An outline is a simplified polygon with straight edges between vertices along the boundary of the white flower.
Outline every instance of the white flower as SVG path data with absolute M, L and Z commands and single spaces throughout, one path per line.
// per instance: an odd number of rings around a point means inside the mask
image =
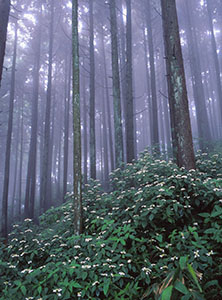
M 206 253 L 207 256 L 210 256 L 214 254 L 213 250 L 209 251 L 211 252 Z
M 194 251 L 194 258 L 200 257 L 199 252 L 199 250 L 195 250 L 197 251 Z

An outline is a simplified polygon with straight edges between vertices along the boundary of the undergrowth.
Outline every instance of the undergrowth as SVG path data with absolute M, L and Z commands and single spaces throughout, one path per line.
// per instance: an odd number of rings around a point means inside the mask
M 148 152 L 144 152 L 139 160 L 126 166 L 123 170 L 117 169 L 110 175 L 114 192 L 104 193 L 98 182 L 92 182 L 85 188 L 83 201 L 84 233 L 80 237 L 72 235 L 73 211 L 71 194 L 66 204 L 57 208 L 52 208 L 40 217 L 40 226 L 35 226 L 31 220 L 26 219 L 23 224 L 15 224 L 9 238 L 9 245 L 0 247 L 0 300 L 26 299 L 51 300 L 59 299 L 86 300 L 93 299 L 124 300 L 180 299 L 184 300 L 195 299 L 221 300 L 222 270 L 221 246 L 222 238 L 222 162 L 220 153 L 209 156 L 203 153 L 197 154 L 197 170 L 180 169 L 173 163 L 151 158 Z

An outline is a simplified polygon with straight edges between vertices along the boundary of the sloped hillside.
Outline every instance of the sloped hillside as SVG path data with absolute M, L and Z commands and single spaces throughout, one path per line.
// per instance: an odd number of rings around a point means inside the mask
M 78 237 L 72 235 L 72 198 L 65 205 L 51 209 L 40 217 L 40 226 L 35 226 L 31 220 L 25 220 L 22 225 L 15 224 L 7 247 L 2 245 L 0 249 L 0 300 L 27 299 L 75 299 L 95 299 L 121 300 L 126 299 L 138 300 L 165 299 L 221 299 L 222 269 L 221 245 L 222 239 L 222 191 L 221 156 L 217 154 L 210 157 L 200 153 L 197 157 L 197 170 L 178 169 L 173 163 L 152 159 L 146 151 L 134 164 L 128 164 L 124 170 L 118 169 L 110 175 L 114 192 L 104 193 L 99 183 L 93 182 L 86 187 L 84 194 L 84 234 Z

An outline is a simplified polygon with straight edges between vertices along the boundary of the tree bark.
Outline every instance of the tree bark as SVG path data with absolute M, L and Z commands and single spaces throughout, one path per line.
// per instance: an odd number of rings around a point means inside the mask
M 41 16 L 42 12 L 41 10 L 39 21 L 39 27 L 37 31 L 37 40 L 35 46 L 36 46 L 35 61 L 33 72 L 33 96 L 32 101 L 31 124 L 31 137 L 29 151 L 28 165 L 27 176 L 26 188 L 25 203 L 25 216 L 32 219 L 34 218 L 34 206 L 35 202 L 36 182 L 36 167 L 37 153 L 38 123 L 38 108 L 39 86 L 39 78 L 40 64 L 41 42 Z
M 16 68 L 17 48 L 17 44 L 18 34 L 17 36 L 18 29 L 18 25 L 16 21 L 15 26 L 15 37 L 14 42 L 13 59 L 11 77 L 11 87 L 10 92 L 9 107 L 8 128 L 7 132 L 6 151 L 5 158 L 4 179 L 3 188 L 2 209 L 2 219 L 1 221 L 2 225 L 1 232 L 2 230 L 2 235 L 7 241 L 8 229 L 8 198 L 9 186 L 10 166 L 11 144 L 12 138 L 13 118 L 14 108 L 15 86 L 15 78 Z
M 49 190 L 51 185 L 51 170 L 49 170 L 51 157 L 49 156 L 50 152 L 50 133 L 51 111 L 51 103 L 52 81 L 52 71 L 53 49 L 53 43 L 54 21 L 54 0 L 52 0 L 51 5 L 51 16 L 49 32 L 49 52 L 48 75 L 47 93 L 46 106 L 45 115 L 44 138 L 44 144 L 42 174 L 42 194 L 40 197 L 42 198 L 43 208 L 45 212 L 51 205 L 51 199 L 47 196 L 50 196 Z
M 92 179 L 96 179 L 96 145 L 95 124 L 95 66 L 94 45 L 94 25 L 93 8 L 94 0 L 90 0 L 89 3 L 90 26 L 90 79 L 90 113 L 89 111 L 90 119 L 90 129 L 89 127 L 90 133 L 90 176 Z
M 10 0 L 0 0 L 0 88 L 1 86 L 1 82 L 2 76 L 3 66 L 5 51 L 6 42 L 7 34 L 7 29 L 9 16 L 10 6 Z
M 191 15 L 192 7 L 188 1 L 185 1 L 185 6 L 187 19 L 186 33 L 187 37 L 190 62 L 190 66 L 192 78 L 192 82 L 194 95 L 194 100 L 196 109 L 197 121 L 199 141 L 199 145 L 202 152 L 208 146 L 209 146 L 212 140 L 210 130 L 209 122 L 207 112 L 204 92 L 202 80 L 201 69 L 199 54 L 197 40 L 196 32 L 192 25 L 191 20 Z
M 112 65 L 112 69 L 113 91 L 113 96 L 114 118 L 114 125 L 115 147 L 115 167 L 118 168 L 122 165 L 123 161 L 123 141 L 122 126 L 121 107 L 120 78 L 119 74 L 118 55 L 117 32 L 116 10 L 115 6 L 116 4 L 115 0 L 110 0 L 110 27 L 111 31 Z
M 195 168 L 195 159 L 193 147 L 192 136 L 189 112 L 186 86 L 184 69 L 182 53 L 180 41 L 178 21 L 175 0 L 161 0 L 164 39 L 166 59 L 166 63 L 168 84 L 168 94 L 170 106 L 171 122 L 171 126 L 174 150 L 176 161 L 179 167 L 184 167 L 189 170 Z
M 132 31 L 131 8 L 131 0 L 126 0 L 127 15 L 126 28 L 126 115 L 125 123 L 126 133 L 126 159 L 128 163 L 133 162 L 131 161 L 135 158 L 134 145 L 134 111 L 133 94 L 132 71 Z
M 81 135 L 80 112 L 80 94 L 79 71 L 79 48 L 78 25 L 78 0 L 73 0 L 72 5 L 73 3 L 72 14 L 72 40 L 73 62 L 73 120 L 74 142 L 74 177 L 73 175 L 74 183 L 74 234 L 78 235 L 82 233 L 82 187 L 81 156 Z
M 148 40 L 149 53 L 150 69 L 151 90 L 151 98 L 152 102 L 151 103 L 152 118 L 151 120 L 152 124 L 151 131 L 152 129 L 151 136 L 151 144 L 155 149 L 155 150 L 159 152 L 159 137 L 158 114 L 157 103 L 156 82 L 156 76 L 155 67 L 154 54 L 153 35 L 151 17 L 151 9 L 150 0 L 148 0 L 147 3 L 147 15 L 146 22 L 147 20 Z

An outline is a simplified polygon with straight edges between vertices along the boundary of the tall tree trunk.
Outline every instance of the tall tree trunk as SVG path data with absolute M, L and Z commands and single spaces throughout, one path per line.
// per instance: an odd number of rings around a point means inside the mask
M 31 124 L 31 137 L 29 151 L 28 165 L 27 176 L 26 186 L 25 203 L 25 216 L 33 219 L 34 217 L 35 191 L 36 193 L 36 167 L 37 153 L 38 123 L 38 108 L 39 86 L 39 78 L 40 64 L 41 42 L 41 16 L 42 12 L 41 10 L 39 21 L 39 27 L 37 31 L 36 51 L 35 56 L 35 62 L 33 72 L 33 96 L 32 101 Z
M 22 183 L 23 165 L 23 145 L 24 133 L 23 135 L 24 125 L 23 108 L 24 104 L 22 99 L 21 102 L 22 100 L 21 107 L 19 110 L 19 115 L 21 114 L 20 118 L 21 118 L 20 138 L 20 153 L 19 166 L 19 170 L 18 187 L 18 218 L 21 222 L 21 216 L 22 198 Z
M 94 0 L 90 0 L 89 3 L 90 26 L 90 79 L 90 113 L 89 111 L 90 119 L 90 129 L 89 127 L 90 133 L 90 176 L 92 179 L 96 179 L 96 146 L 95 125 L 95 66 L 94 45 L 94 25 L 93 8 Z
M 191 20 L 191 16 L 192 6 L 188 2 L 190 1 L 185 1 L 186 17 L 187 22 L 186 31 L 187 37 L 190 62 L 190 66 L 192 78 L 192 82 L 194 95 L 194 99 L 196 110 L 199 141 L 200 149 L 203 150 L 211 143 L 211 136 L 209 122 L 207 112 L 204 92 L 202 80 L 201 69 L 199 54 L 197 40 L 196 32 L 192 25 Z
M 131 9 L 131 0 L 126 0 L 127 15 L 126 32 L 126 93 L 127 91 L 126 98 L 126 117 L 125 121 L 126 135 L 126 153 L 127 163 L 131 162 L 135 158 L 134 145 L 134 105 L 133 101 L 132 70 L 132 30 Z
M 104 31 L 102 31 L 102 48 L 103 64 L 104 68 L 105 84 L 106 99 L 107 115 L 108 131 L 109 143 L 110 159 L 110 163 L 111 171 L 114 170 L 114 161 L 113 144 L 112 127 L 111 118 L 110 99 L 109 95 L 108 78 L 107 72 L 106 57 L 104 41 Z
M 0 0 L 0 85 L 1 87 L 1 82 L 2 76 L 3 66 L 5 51 L 6 42 L 7 32 L 8 21 L 9 17 L 10 5 L 10 0 Z
M 15 153 L 15 164 L 14 173 L 13 186 L 12 201 L 11 214 L 12 220 L 13 220 L 15 212 L 16 196 L 17 183 L 18 167 L 18 163 L 19 157 L 18 159 L 19 143 L 20 123 L 20 114 L 18 111 L 17 118 L 17 123 L 16 121 L 17 130 L 15 140 L 16 138 Z
M 87 121 L 88 109 L 86 101 L 86 74 L 84 73 L 82 77 L 82 84 L 83 102 L 83 128 L 84 132 L 83 141 L 84 149 L 83 147 L 84 165 L 84 172 L 83 170 L 84 176 L 84 184 L 88 183 L 87 182 L 87 177 L 88 171 L 87 173 L 88 158 L 88 154 L 87 156 L 88 150 L 88 138 L 87 131 L 88 133 L 87 126 Z
M 115 147 L 115 168 L 119 168 L 123 162 L 123 146 L 122 123 L 121 111 L 120 86 L 119 68 L 118 61 L 118 56 L 117 33 L 117 26 L 115 6 L 116 5 L 115 0 L 110 0 L 110 19 L 111 37 L 112 59 L 112 69 L 113 91 L 113 96 L 114 118 L 114 125 Z
M 70 60 L 68 65 L 68 67 L 69 65 L 67 74 L 68 78 L 66 79 L 67 85 L 65 84 L 66 93 L 65 96 L 65 109 L 64 128 L 64 150 L 63 177 L 63 201 L 65 201 L 65 196 L 67 192 L 67 188 L 68 168 L 68 164 L 69 144 L 69 114 L 70 100 L 71 76 L 71 70 L 72 60 L 70 55 Z
M 13 60 L 12 66 L 11 81 L 10 97 L 9 102 L 9 107 L 8 128 L 7 132 L 6 151 L 5 158 L 4 179 L 3 188 L 2 209 L 2 235 L 7 241 L 8 227 L 8 200 L 9 184 L 10 168 L 10 164 L 11 144 L 12 138 L 13 118 L 14 108 L 15 86 L 15 77 L 16 69 L 17 47 L 17 39 L 18 25 L 16 21 L 15 26 L 15 37 L 14 41 Z
M 152 103 L 151 107 L 152 115 L 152 122 L 151 145 L 156 148 L 157 152 L 159 149 L 159 143 L 158 112 L 157 103 L 156 82 L 156 76 L 155 67 L 154 54 L 153 35 L 151 17 L 151 9 L 150 0 L 148 0 L 147 3 L 147 16 L 146 16 L 148 35 L 148 41 L 149 53 L 150 71 L 151 88 L 151 92 L 152 98 L 151 96 Z
M 51 110 L 51 102 L 52 80 L 52 71 L 53 49 L 53 43 L 54 21 L 54 0 L 52 0 L 51 3 L 51 16 L 49 34 L 49 50 L 48 75 L 47 92 L 46 107 L 45 116 L 44 139 L 43 163 L 42 186 L 42 193 L 41 197 L 43 202 L 44 210 L 45 212 L 51 205 L 51 200 L 52 199 L 48 198 L 49 194 L 49 189 L 51 185 L 51 170 L 49 170 L 51 157 L 49 157 L 50 151 L 50 132 Z
M 168 82 L 168 92 L 170 107 L 171 119 L 171 123 L 174 151 L 177 163 L 179 167 L 184 167 L 189 170 L 195 168 L 195 160 L 193 147 L 192 136 L 189 112 L 186 86 L 184 69 L 182 53 L 180 41 L 178 21 L 175 0 L 161 0 L 164 40 L 165 46 L 166 62 Z
M 148 56 L 147 41 L 145 32 L 145 28 L 143 28 L 143 36 L 144 52 L 145 70 L 146 78 L 147 86 L 146 84 L 147 90 L 147 98 L 146 102 L 148 111 L 148 116 L 149 122 L 148 131 L 148 135 L 150 138 L 151 143 L 153 139 L 152 137 L 153 135 L 152 124 L 152 116 L 151 105 L 150 88 L 150 77 L 148 63 Z
M 215 71 L 216 85 L 217 90 L 218 102 L 220 110 L 221 121 L 219 122 L 222 122 L 222 87 L 220 75 L 220 71 L 219 60 L 217 52 L 217 48 L 215 35 L 213 25 L 212 9 L 212 5 L 211 1 L 207 0 L 207 10 L 208 14 L 209 24 L 211 35 L 212 52 L 213 56 L 214 67 Z M 221 129 L 221 125 L 220 123 L 220 127 Z
M 109 174 L 108 155 L 108 148 L 107 129 L 107 124 L 106 119 L 107 121 L 106 114 L 105 104 L 106 100 L 106 95 L 104 79 L 102 81 L 102 85 L 104 86 L 104 90 L 102 90 L 102 125 L 103 130 L 102 132 L 103 140 L 103 144 L 104 154 L 103 152 L 104 160 L 104 186 L 105 190 L 107 190 L 109 186 Z M 103 70 L 101 70 L 101 74 L 103 74 Z
M 80 112 L 80 100 L 79 67 L 79 48 L 78 25 L 78 0 L 73 0 L 72 5 L 73 3 L 72 14 L 72 38 L 73 60 L 73 119 L 74 141 L 74 201 L 74 234 L 79 235 L 82 231 L 82 181 L 81 176 L 82 178 L 81 167 L 81 135 Z

